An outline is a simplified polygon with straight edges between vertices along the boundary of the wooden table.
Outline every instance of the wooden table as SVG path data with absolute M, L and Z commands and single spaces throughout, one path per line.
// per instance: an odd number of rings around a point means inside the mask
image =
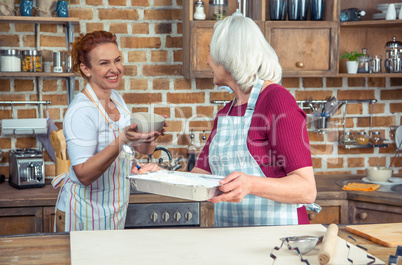
M 66 264 L 71 264 L 70 253 L 70 240 L 69 233 L 54 233 L 52 234 L 26 235 L 16 236 L 6 236 L 0 237 L 0 264 L 57 264 L 61 265 Z M 349 234 L 356 239 L 358 244 L 368 249 L 368 252 L 388 264 L 389 255 L 394 255 L 396 251 L 396 248 L 387 248 L 355 235 L 351 234 L 344 229 L 345 226 L 339 226 L 339 231 L 338 235 L 345 240 Z

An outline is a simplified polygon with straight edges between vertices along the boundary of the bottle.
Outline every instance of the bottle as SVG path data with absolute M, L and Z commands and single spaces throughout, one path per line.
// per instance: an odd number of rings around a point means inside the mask
M 388 8 L 386 14 L 386 20 L 395 20 L 396 18 L 396 13 L 395 4 L 392 3 L 388 5 Z
M 192 128 L 191 130 L 190 139 L 190 143 L 188 147 L 187 154 L 187 171 L 190 172 L 194 167 L 196 162 L 197 150 L 195 145 L 194 144 L 194 140 L 195 136 Z
M 366 12 L 362 10 L 360 10 L 356 8 L 348 8 L 350 9 L 345 9 L 341 11 L 340 17 L 340 21 L 342 22 L 349 21 L 359 21 L 361 18 L 362 17 L 366 15 Z
M 206 15 L 204 11 L 204 3 L 200 0 L 198 0 L 195 4 L 195 8 L 194 19 L 197 20 L 204 20 L 206 19 Z

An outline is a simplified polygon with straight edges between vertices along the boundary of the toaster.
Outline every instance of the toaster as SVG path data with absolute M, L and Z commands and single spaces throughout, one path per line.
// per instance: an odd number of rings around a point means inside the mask
M 9 166 L 9 184 L 14 187 L 19 189 L 41 187 L 45 186 L 45 179 L 44 164 L 43 153 L 36 149 L 15 149 L 10 151 Z

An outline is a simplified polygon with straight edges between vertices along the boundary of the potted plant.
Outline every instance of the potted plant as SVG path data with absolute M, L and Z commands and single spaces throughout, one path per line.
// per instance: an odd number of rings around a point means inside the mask
M 345 52 L 340 56 L 340 60 L 345 59 L 349 60 L 346 62 L 347 70 L 348 74 L 356 74 L 358 69 L 358 62 L 357 58 L 360 56 L 364 56 L 362 55 L 364 54 L 354 51 L 350 52 Z

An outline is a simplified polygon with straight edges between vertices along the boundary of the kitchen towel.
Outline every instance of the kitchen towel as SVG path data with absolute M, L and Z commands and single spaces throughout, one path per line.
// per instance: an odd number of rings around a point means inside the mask
M 378 184 L 373 184 L 355 183 L 348 183 L 348 184 L 343 186 L 342 189 L 344 190 L 348 190 L 365 191 L 374 191 L 380 188 L 380 185 Z

